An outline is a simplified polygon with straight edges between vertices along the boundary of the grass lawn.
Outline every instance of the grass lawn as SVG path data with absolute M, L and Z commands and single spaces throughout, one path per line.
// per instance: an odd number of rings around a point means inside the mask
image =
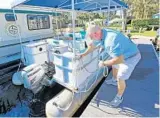
M 156 31 L 145 31 L 142 33 L 131 33 L 132 36 L 137 35 L 146 36 L 151 37 L 155 37 L 156 35 Z
M 137 35 L 143 36 L 154 37 L 156 36 L 156 31 L 145 31 L 141 33 L 137 32 L 132 33 L 131 31 L 131 34 L 132 36 Z M 118 30 L 122 30 L 122 27 L 109 27 L 109 28 Z M 127 29 L 132 31 L 132 27 L 127 27 Z
M 122 27 L 105 27 L 108 28 L 120 30 L 122 30 Z M 127 27 L 128 30 L 132 30 L 132 27 Z

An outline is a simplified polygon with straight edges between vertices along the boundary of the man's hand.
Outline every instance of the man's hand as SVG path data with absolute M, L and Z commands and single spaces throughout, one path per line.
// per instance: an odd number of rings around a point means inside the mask
M 81 58 L 87 55 L 94 50 L 94 47 L 92 46 L 88 46 L 88 49 L 83 53 L 78 56 Z
M 78 53 L 77 58 L 80 59 L 85 56 L 83 54 L 79 54 Z
M 105 61 L 100 61 L 99 64 L 99 68 L 101 68 L 105 67 L 104 62 Z

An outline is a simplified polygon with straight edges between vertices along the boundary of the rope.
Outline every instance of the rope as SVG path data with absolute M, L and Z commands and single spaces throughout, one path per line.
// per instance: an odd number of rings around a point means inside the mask
M 21 50 L 21 58 L 17 71 L 18 72 L 22 64 L 21 59 L 22 61 L 23 56 L 22 58 L 22 48 L 23 50 L 22 45 L 22 36 L 21 38 L 20 28 L 18 28 L 18 34 L 20 42 Z M 18 27 L 16 20 L 17 18 L 15 13 L 15 9 L 13 9 L 14 19 L 15 19 L 15 23 L 17 26 Z

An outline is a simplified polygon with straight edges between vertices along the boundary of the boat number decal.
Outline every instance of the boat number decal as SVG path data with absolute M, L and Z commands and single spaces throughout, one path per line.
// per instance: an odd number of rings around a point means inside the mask
M 11 36 L 18 36 L 18 31 L 19 29 L 17 25 L 13 24 L 9 24 L 8 26 L 7 24 L 6 30 L 7 34 Z

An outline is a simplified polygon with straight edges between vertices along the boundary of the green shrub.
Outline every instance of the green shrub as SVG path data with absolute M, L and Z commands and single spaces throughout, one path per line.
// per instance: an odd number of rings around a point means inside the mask
M 147 28 L 151 25 L 159 25 L 159 19 L 141 19 L 139 20 L 132 20 L 132 24 L 131 22 L 133 28 L 136 29 L 143 28 Z
M 121 27 L 122 25 L 118 23 L 113 23 L 115 24 L 111 24 L 110 27 Z
M 131 24 L 127 24 L 127 27 L 132 27 L 132 25 Z
M 97 20 L 94 21 L 96 25 L 103 26 L 103 22 L 105 21 L 101 20 L 98 20 L 96 21 Z
M 137 30 L 131 30 L 131 33 L 139 33 L 139 31 Z
M 160 21 L 157 17 L 157 19 L 148 19 L 148 24 L 151 25 L 159 25 L 159 21 Z

